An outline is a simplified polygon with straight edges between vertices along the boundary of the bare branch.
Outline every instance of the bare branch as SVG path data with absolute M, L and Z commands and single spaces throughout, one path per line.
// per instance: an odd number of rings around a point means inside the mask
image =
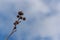
M 15 32 L 16 32 L 17 29 L 16 28 L 17 24 L 21 23 L 21 20 L 19 19 L 23 19 L 25 22 L 26 18 L 25 17 L 21 17 L 24 15 L 22 11 L 19 11 L 17 17 L 18 19 L 13 23 L 14 25 L 13 29 L 6 39 L 6 40 L 10 39 L 8 38 L 12 36 L 11 35 Z

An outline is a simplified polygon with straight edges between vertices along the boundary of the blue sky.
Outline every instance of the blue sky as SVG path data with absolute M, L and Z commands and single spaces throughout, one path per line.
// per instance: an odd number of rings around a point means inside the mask
M 17 18 L 16 19 L 17 13 L 20 9 L 21 10 L 24 12 L 24 16 L 25 16 L 27 20 L 22 22 L 21 24 L 17 26 L 17 31 L 8 39 L 11 40 L 60 40 L 60 0 L 0 0 L 0 40 L 5 40 L 5 39 L 9 34 L 13 27 L 13 23 Z

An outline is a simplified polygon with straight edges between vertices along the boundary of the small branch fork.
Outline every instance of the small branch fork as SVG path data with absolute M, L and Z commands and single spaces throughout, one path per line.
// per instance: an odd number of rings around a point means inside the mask
M 8 40 L 11 35 L 15 32 L 16 32 L 17 28 L 16 30 L 16 26 L 20 23 L 21 23 L 21 20 L 25 21 L 26 19 L 26 18 L 22 16 L 24 15 L 22 11 L 19 11 L 17 16 L 18 20 L 17 20 L 13 23 L 14 25 L 13 29 L 6 39 L 7 40 Z

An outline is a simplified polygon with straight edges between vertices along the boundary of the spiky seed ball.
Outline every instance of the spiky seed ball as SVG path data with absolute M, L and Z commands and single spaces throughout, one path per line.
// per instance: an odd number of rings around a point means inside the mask
M 19 11 L 18 14 L 20 15 L 24 15 L 22 11 Z
M 26 19 L 24 16 L 23 18 L 24 22 Z
M 14 24 L 15 25 L 19 24 L 19 22 L 17 21 L 15 21 Z

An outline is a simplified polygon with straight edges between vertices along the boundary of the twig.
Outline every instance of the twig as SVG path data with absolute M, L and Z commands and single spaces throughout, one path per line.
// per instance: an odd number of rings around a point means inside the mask
M 16 30 L 17 23 L 18 25 L 21 21 L 22 19 L 24 22 L 26 19 L 26 18 L 22 16 L 24 15 L 22 11 L 19 11 L 17 16 L 18 20 L 17 20 L 13 23 L 14 25 L 12 32 L 10 33 L 6 39 L 7 40 L 8 40 L 11 35 L 15 32 L 16 32 L 17 28 Z M 21 20 L 20 20 L 20 19 L 21 19 Z

